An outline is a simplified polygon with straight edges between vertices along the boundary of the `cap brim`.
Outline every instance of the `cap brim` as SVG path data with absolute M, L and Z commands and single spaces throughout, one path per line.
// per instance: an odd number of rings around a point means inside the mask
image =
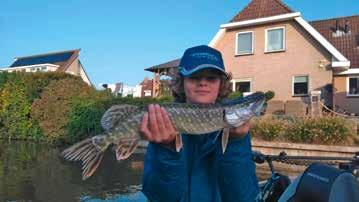
M 199 71 L 206 69 L 212 69 L 217 70 L 224 74 L 226 76 L 228 76 L 226 72 L 221 68 L 215 65 L 211 64 L 204 64 L 200 65 L 196 67 L 189 71 L 186 71 L 185 68 L 180 68 L 181 70 L 180 69 L 180 74 L 184 77 L 189 77 L 193 74 Z

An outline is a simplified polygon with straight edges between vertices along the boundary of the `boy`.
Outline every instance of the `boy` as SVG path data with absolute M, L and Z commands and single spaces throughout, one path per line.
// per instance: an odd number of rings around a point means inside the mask
M 140 131 L 144 139 L 150 141 L 145 158 L 143 182 L 143 192 L 151 202 L 170 202 L 174 201 L 189 202 L 219 202 L 254 201 L 259 190 L 258 183 L 255 173 L 255 166 L 252 160 L 252 153 L 250 139 L 248 132 L 249 128 L 249 122 L 240 127 L 231 129 L 229 141 L 225 153 L 222 153 L 220 131 L 207 134 L 193 136 L 189 135 L 182 135 L 183 147 L 179 152 L 175 152 L 175 140 L 177 132 L 173 126 L 166 111 L 158 105 L 150 105 L 142 121 Z M 222 56 L 220 52 L 208 46 L 203 45 L 190 48 L 186 50 L 180 62 L 178 75 L 174 80 L 173 93 L 177 102 L 181 102 L 201 104 L 207 104 L 219 102 L 230 93 L 230 85 L 231 76 L 225 72 Z

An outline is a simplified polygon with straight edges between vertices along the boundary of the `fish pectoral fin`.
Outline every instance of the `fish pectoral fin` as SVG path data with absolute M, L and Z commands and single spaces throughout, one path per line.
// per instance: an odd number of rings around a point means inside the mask
M 138 146 L 139 142 L 139 139 L 122 139 L 117 145 L 116 150 L 115 148 L 116 154 L 116 159 L 118 160 L 122 160 L 126 159 L 135 151 Z
M 226 149 L 228 143 L 229 135 L 229 128 L 224 128 L 223 131 L 221 143 L 222 143 L 222 152 L 224 153 Z
M 179 152 L 183 146 L 182 137 L 180 133 L 177 133 L 176 136 L 175 141 L 176 151 Z

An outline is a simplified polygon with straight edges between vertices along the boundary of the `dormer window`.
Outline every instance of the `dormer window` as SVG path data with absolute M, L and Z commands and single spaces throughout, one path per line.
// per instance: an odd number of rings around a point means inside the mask
M 266 29 L 265 32 L 265 52 L 271 52 L 284 51 L 285 49 L 285 28 L 283 27 L 277 27 L 275 28 Z
M 246 32 L 241 32 L 237 33 L 236 38 L 236 50 L 235 54 L 238 55 L 244 55 L 253 54 L 253 31 L 250 31 Z
M 340 37 L 344 36 L 351 35 L 351 32 L 349 22 L 348 20 L 345 20 L 345 22 L 344 26 L 340 26 L 339 24 L 339 20 L 336 20 L 336 24 L 335 27 L 330 28 L 333 30 L 332 36 L 335 37 Z

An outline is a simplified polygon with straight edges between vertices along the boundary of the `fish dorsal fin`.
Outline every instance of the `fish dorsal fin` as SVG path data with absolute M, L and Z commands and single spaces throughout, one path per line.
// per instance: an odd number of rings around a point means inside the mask
M 127 159 L 136 149 L 137 148 L 139 143 L 139 139 L 122 139 L 116 146 L 115 150 L 116 152 L 116 159 L 119 160 Z
M 104 114 L 101 119 L 101 126 L 107 131 L 111 129 L 114 125 L 120 121 L 121 121 L 130 116 L 131 114 L 139 108 L 136 106 L 125 104 L 122 105 L 115 105 L 109 108 Z

